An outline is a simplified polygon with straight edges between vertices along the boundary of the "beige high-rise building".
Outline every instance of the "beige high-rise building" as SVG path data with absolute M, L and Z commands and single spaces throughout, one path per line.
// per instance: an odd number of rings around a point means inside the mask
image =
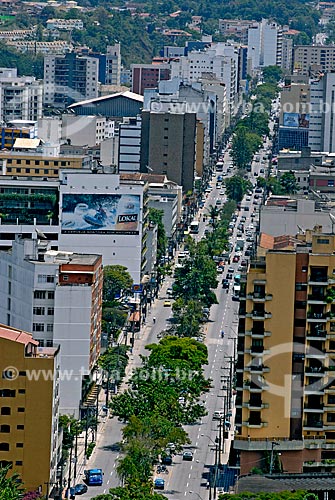
M 10 464 L 13 472 L 18 472 L 27 491 L 35 491 L 39 489 L 44 495 L 52 489 L 57 483 L 57 468 L 60 457 L 60 448 L 58 427 L 59 409 L 59 347 L 39 347 L 38 341 L 34 340 L 31 334 L 8 326 L 0 325 L 0 429 L 0 467 Z
M 294 61 L 293 66 L 294 72 L 307 75 L 310 73 L 327 72 L 335 69 L 335 46 L 331 45 L 297 45 L 294 49 Z
M 335 467 L 335 351 L 335 235 L 306 231 L 306 235 L 295 238 L 284 236 L 277 242 L 279 250 L 263 250 L 264 256 L 251 263 L 242 290 L 239 315 L 239 327 L 237 371 L 236 423 L 238 432 L 233 445 L 240 453 L 241 474 L 246 474 L 255 466 L 269 471 L 269 462 L 272 455 L 275 472 L 279 460 L 285 472 L 332 472 Z M 273 238 L 267 237 L 266 241 L 268 249 Z M 297 238 L 304 240 L 299 244 Z

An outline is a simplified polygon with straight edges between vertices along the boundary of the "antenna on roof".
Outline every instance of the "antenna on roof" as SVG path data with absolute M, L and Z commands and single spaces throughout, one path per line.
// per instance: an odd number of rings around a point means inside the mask
M 299 231 L 299 234 L 305 234 L 305 230 L 299 225 L 297 223 L 297 227 Z

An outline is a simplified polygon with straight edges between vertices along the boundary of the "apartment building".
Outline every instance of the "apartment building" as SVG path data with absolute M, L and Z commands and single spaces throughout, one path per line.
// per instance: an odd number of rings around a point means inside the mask
M 141 157 L 141 117 L 140 115 L 135 118 L 125 118 L 119 127 L 119 137 L 118 160 L 117 162 L 118 166 L 118 172 L 123 173 L 130 172 L 134 173 L 140 171 Z
M 221 35 L 231 37 L 231 36 L 236 39 L 243 44 L 247 43 L 248 37 L 248 32 L 249 28 L 253 26 L 257 22 L 254 20 L 232 19 L 219 19 L 219 31 Z
M 59 145 L 40 144 L 40 139 L 35 139 L 19 138 L 15 140 L 13 150 L 9 151 L 0 151 L 0 175 L 17 178 L 22 177 L 37 177 L 44 179 L 58 178 L 61 169 L 74 169 L 89 168 L 91 159 L 87 156 L 73 155 L 61 155 Z
M 331 71 L 311 81 L 310 88 L 310 103 L 309 126 L 309 134 L 308 145 L 312 151 L 321 151 L 331 153 L 335 153 L 335 129 L 334 116 L 335 112 L 334 105 L 335 71 Z
M 54 18 L 52 19 L 48 19 L 46 23 L 46 26 L 47 30 L 54 30 L 67 31 L 78 30 L 82 30 L 84 26 L 82 20 L 80 19 L 64 19 Z
M 271 22 L 264 18 L 261 22 L 255 23 L 248 28 L 248 48 L 249 72 L 255 69 L 272 65 L 276 65 L 281 66 L 282 50 L 282 28 L 274 22 Z
M 332 45 L 298 45 L 294 47 L 294 55 L 293 66 L 294 72 L 305 75 L 316 74 L 320 72 L 328 72 L 335 69 L 335 47 Z
M 141 147 L 141 171 L 159 174 L 164 174 L 171 180 L 182 187 L 184 192 L 193 190 L 195 163 L 196 129 L 196 113 L 180 112 L 160 112 L 142 111 L 142 118 Z
M 40 490 L 43 496 L 52 490 L 57 482 L 57 467 L 61 452 L 58 429 L 59 407 L 59 346 L 53 347 L 40 347 L 38 341 L 34 340 L 30 333 L 8 326 L 0 325 L 0 372 L 2 376 L 0 380 L 0 463 L 2 467 L 10 463 L 13 472 L 18 472 L 27 490 L 32 491 Z M 30 372 L 38 375 L 33 378 L 26 375 Z M 38 376 L 44 372 L 49 377 Z
M 102 286 L 102 259 L 100 255 L 52 250 L 47 240 L 38 240 L 36 234 L 33 239 L 27 239 L 17 236 L 10 252 L 0 252 L 0 271 L 1 281 L 6 284 L 0 292 L 0 322 L 32 333 L 39 345 L 49 347 L 60 345 L 60 369 L 69 374 L 60 381 L 60 405 L 61 413 L 73 414 L 78 417 L 85 379 L 90 376 L 100 353 Z
M 296 473 L 333 471 L 334 465 L 335 433 L 335 313 L 334 297 L 335 283 L 335 234 L 325 234 L 319 227 L 295 238 L 287 236 L 277 237 L 275 246 L 269 236 L 261 236 L 262 256 L 250 263 L 245 282 L 242 287 L 239 317 L 236 375 L 237 396 L 236 401 L 236 422 L 238 432 L 233 445 L 240 455 L 241 474 L 247 474 L 253 467 L 266 468 L 266 459 L 272 456 L 275 472 L 280 462 L 283 471 Z
M 17 68 L 0 68 L 0 120 L 6 123 L 13 120 L 37 120 L 42 116 L 43 86 L 41 81 L 37 80 L 33 77 L 17 77 Z
M 129 174 L 99 173 L 84 171 L 64 172 L 60 184 L 60 220 L 59 249 L 65 250 L 70 248 L 74 251 L 84 253 L 88 252 L 93 253 L 98 249 L 102 256 L 104 265 L 117 264 L 125 266 L 136 283 L 141 283 L 146 263 L 147 242 L 146 241 L 148 208 L 147 207 L 147 182 L 141 178 L 141 174 Z
M 86 99 L 91 99 L 98 96 L 98 82 L 99 60 L 93 57 L 78 57 L 74 52 L 67 52 L 64 56 L 58 55 L 47 55 L 44 59 L 44 104 L 64 108 L 73 103 Z
M 106 71 L 104 84 L 108 85 L 112 85 L 119 86 L 121 85 L 121 47 L 120 43 L 117 43 L 112 46 L 107 46 L 106 55 Z
M 171 76 L 171 67 L 169 63 L 162 63 L 158 64 L 131 64 L 132 76 L 132 92 L 143 95 L 144 89 L 153 88 L 157 88 L 159 81 L 165 80 L 169 80 Z
M 310 107 L 310 85 L 301 83 L 290 83 L 282 88 L 281 97 L 281 104 L 279 120 L 278 147 L 281 150 L 286 148 L 301 151 L 304 147 L 308 146 Z

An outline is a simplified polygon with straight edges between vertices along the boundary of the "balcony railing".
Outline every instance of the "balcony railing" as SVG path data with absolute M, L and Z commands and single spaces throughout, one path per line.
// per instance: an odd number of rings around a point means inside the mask
M 310 319 L 325 319 L 327 318 L 327 314 L 319 312 L 314 312 L 312 311 L 307 313 L 307 318 Z
M 244 368 L 246 372 L 259 373 L 266 373 L 270 372 L 270 368 L 268 366 L 262 365 L 251 365 L 253 364 L 246 366 Z
M 250 400 L 248 401 L 250 402 L 243 403 L 242 406 L 249 409 L 267 409 L 269 408 L 269 404 L 267 403 L 263 403 L 262 401 L 258 402 Z
M 323 429 L 323 427 L 324 425 L 322 420 L 305 420 L 304 423 L 304 428 L 309 429 L 307 428 L 314 429 Z
M 326 295 L 314 294 L 308 294 L 308 301 L 320 302 L 324 302 L 326 297 Z
M 247 294 L 246 298 L 249 300 L 260 301 L 260 302 L 265 301 L 272 300 L 273 296 L 272 294 L 267 294 L 258 292 L 255 292 Z
M 315 275 L 311 274 L 310 276 L 309 274 L 308 281 L 310 283 L 321 283 L 328 284 L 328 276 L 326 275 Z
M 307 338 L 317 338 L 326 339 L 327 335 L 327 330 L 318 330 L 314 331 L 309 331 L 307 334 Z
M 266 427 L 268 426 L 268 422 L 262 421 L 251 421 L 247 420 L 249 421 L 244 421 L 243 420 L 242 425 L 250 428 L 259 428 Z

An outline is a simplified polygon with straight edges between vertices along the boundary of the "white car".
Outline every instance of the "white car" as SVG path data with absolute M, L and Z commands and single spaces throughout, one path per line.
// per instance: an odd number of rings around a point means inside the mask
M 251 201 L 251 197 L 249 196 L 247 196 L 246 199 L 246 201 Z
M 219 194 L 221 195 L 225 195 L 225 190 L 221 189 Z

